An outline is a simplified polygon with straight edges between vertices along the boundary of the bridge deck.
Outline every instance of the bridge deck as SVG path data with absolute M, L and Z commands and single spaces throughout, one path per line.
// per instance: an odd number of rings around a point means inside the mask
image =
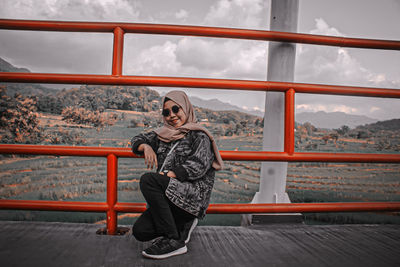
M 94 234 L 100 226 L 91 224 L 56 223 L 36 222 L 4 222 L 0 223 L 0 266 L 185 266 L 255 266 L 400 266 L 400 225 L 326 225 L 280 224 L 247 227 L 205 226 L 197 227 L 188 246 L 187 254 L 163 260 L 151 260 L 141 257 L 141 250 L 148 245 L 138 242 L 131 236 L 107 236 Z

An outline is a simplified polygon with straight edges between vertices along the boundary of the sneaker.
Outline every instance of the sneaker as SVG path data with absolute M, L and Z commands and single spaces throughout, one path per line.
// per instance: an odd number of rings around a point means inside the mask
M 155 242 L 148 248 L 143 251 L 142 254 L 145 257 L 153 259 L 164 259 L 169 257 L 183 254 L 187 252 L 187 248 L 184 242 L 179 240 L 171 239 L 165 237 L 161 239 L 160 239 Z
M 195 219 L 185 224 L 181 233 L 181 240 L 185 240 L 184 241 L 186 245 L 190 240 L 191 234 L 198 223 L 198 219 L 196 217 Z

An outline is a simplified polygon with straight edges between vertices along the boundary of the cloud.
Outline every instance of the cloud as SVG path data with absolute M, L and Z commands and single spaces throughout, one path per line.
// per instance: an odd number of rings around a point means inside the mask
M 6 31 L 2 31 L 0 41 L 0 57 L 9 58 L 10 62 L 15 65 L 26 67 L 33 72 L 66 73 L 78 73 L 107 74 L 111 73 L 112 39 L 112 34 L 94 33 L 73 33 L 51 32 Z
M 205 18 L 204 23 L 208 25 L 228 27 L 253 28 L 259 28 L 263 27 L 266 28 L 266 18 L 268 14 L 266 10 L 269 5 L 269 1 L 257 0 L 220 0 L 211 7 Z
M 351 52 L 353 50 L 346 48 L 332 47 L 312 45 L 303 45 L 299 44 L 297 50 L 295 82 L 323 84 L 385 88 L 399 88 L 400 84 L 400 80 L 388 80 L 385 74 L 381 73 L 376 73 L 364 67 Z M 394 103 L 397 99 L 380 99 L 368 97 L 354 97 L 330 96 L 298 94 L 296 96 L 297 108 L 301 111 L 319 111 L 321 110 L 329 112 L 340 111 L 353 114 L 361 114 L 382 119 L 389 116 L 395 116 L 400 113 L 399 105 L 393 104 L 386 106 L 382 103 Z M 335 28 L 328 25 L 322 18 L 316 20 L 316 28 L 309 32 L 313 34 L 345 36 Z
M 246 79 L 264 79 L 266 74 L 266 49 L 266 45 L 261 42 L 236 40 L 220 40 L 191 37 L 185 37 L 174 40 L 170 40 L 166 41 L 162 44 L 153 45 L 145 49 L 137 56 L 132 57 L 128 59 L 128 63 L 129 69 L 126 73 L 151 73 L 155 75 L 189 76 L 194 77 L 217 78 Z
M 300 105 L 296 105 L 296 111 L 299 112 L 316 112 L 320 111 L 331 112 L 340 112 L 349 113 L 353 114 L 358 112 L 358 109 L 356 108 L 344 105 L 330 104 L 298 104 Z
M 373 113 L 381 110 L 381 108 L 373 106 L 373 107 L 370 108 L 370 112 Z
M 188 18 L 189 14 L 188 11 L 184 10 L 185 9 L 180 9 L 179 11 L 175 13 L 175 18 L 180 20 L 184 20 Z
M 177 45 L 171 41 L 167 41 L 161 45 L 156 45 L 144 50 L 139 54 L 132 60 L 128 62 L 127 71 L 125 71 L 129 74 L 152 75 L 176 75 L 181 68 L 180 63 L 176 59 L 176 53 Z
M 111 74 L 112 40 L 112 34 L 100 33 L 78 33 L 44 32 L 16 31 L 5 30 L 0 32 L 0 48 L 1 46 L 0 57 L 10 58 L 11 63 L 27 67 L 34 72 L 67 73 Z M 85 0 L 45 0 L 41 1 L 29 0 L 21 1 L 1 0 L 0 17 L 16 19 L 91 21 L 120 21 L 131 22 L 137 20 L 139 16 L 139 5 L 136 1 L 112 0 L 91 1 Z
M 322 83 L 342 85 L 368 86 L 393 87 L 393 82 L 387 80 L 385 75 L 381 73 L 374 73 L 367 69 L 351 54 L 351 50 L 347 48 L 332 47 L 312 45 L 305 45 L 299 44 L 297 49 L 296 68 L 296 80 L 300 82 L 313 83 Z M 316 19 L 316 28 L 309 32 L 313 34 L 328 35 L 343 36 L 343 34 L 333 27 L 330 27 L 322 18 Z
M 204 77 L 241 79 L 261 79 L 265 77 L 266 69 L 266 44 L 259 42 L 235 40 L 220 40 L 189 38 L 184 38 L 178 42 L 177 51 L 177 60 L 181 63 L 182 67 L 195 69 L 197 73 Z
M 177 59 L 181 62 L 183 67 L 192 67 L 201 70 L 201 69 L 206 70 L 209 72 L 219 71 L 225 68 L 229 65 L 230 61 L 230 56 L 231 54 L 228 48 L 227 42 L 221 42 L 196 38 L 188 38 L 186 37 L 181 39 L 178 43 L 177 48 Z
M 2 7 L 0 14 L 2 18 L 40 19 L 61 20 L 106 21 L 117 21 L 132 22 L 138 18 L 140 13 L 139 10 L 140 5 L 136 1 L 118 0 L 103 0 L 99 1 L 79 0 L 64 0 L 60 1 L 56 0 L 43 0 L 39 1 L 33 0 L 18 1 L 12 0 L 2 0 Z
M 310 34 L 323 35 L 340 36 L 344 37 L 344 35 L 335 28 L 334 27 L 330 27 L 322 18 L 319 18 L 315 19 L 316 24 L 316 28 L 310 31 Z

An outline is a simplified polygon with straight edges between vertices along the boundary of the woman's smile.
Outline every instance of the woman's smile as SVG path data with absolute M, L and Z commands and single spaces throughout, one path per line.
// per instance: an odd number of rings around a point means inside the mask
M 177 123 L 178 125 L 179 120 L 180 122 L 179 118 L 171 118 L 169 121 L 169 123 L 170 125 L 175 126 Z
M 167 123 L 172 126 L 176 128 L 177 128 L 186 123 L 187 117 L 183 110 L 178 104 L 171 100 L 167 100 L 164 104 L 163 110 L 167 110 L 170 112 L 167 112 L 167 116 L 163 115 Z M 174 113 L 174 110 L 173 112 L 174 106 L 178 106 L 179 108 L 176 112 L 176 109 Z

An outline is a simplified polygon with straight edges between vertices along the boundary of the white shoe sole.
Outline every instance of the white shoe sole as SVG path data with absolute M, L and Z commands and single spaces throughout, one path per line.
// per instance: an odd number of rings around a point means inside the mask
M 144 251 L 142 251 L 142 255 L 145 257 L 153 259 L 164 259 L 170 257 L 179 255 L 183 254 L 187 252 L 187 248 L 186 245 L 185 246 L 169 253 L 161 255 L 154 255 L 148 254 Z
M 191 234 L 196 226 L 197 226 L 198 222 L 198 220 L 199 219 L 195 218 L 193 223 L 192 224 L 188 234 L 187 240 L 186 238 L 185 243 L 186 245 L 190 240 Z

